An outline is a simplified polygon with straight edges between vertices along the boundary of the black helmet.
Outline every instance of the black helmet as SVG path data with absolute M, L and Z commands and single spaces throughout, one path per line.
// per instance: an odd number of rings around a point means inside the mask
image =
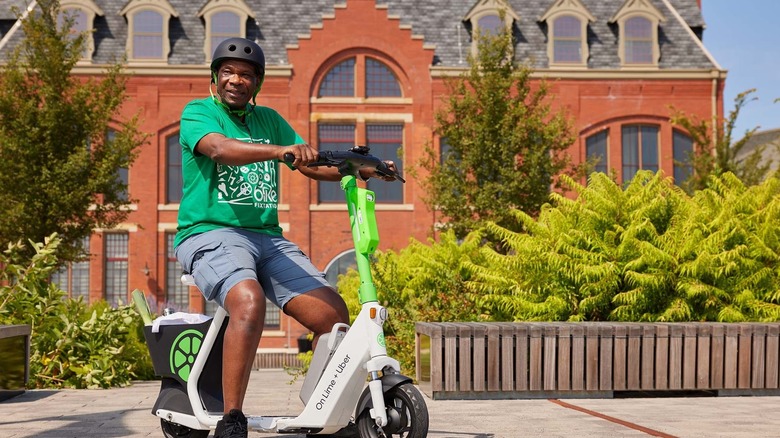
M 214 51 L 210 68 L 215 75 L 222 61 L 229 59 L 236 59 L 245 61 L 253 64 L 257 67 L 259 76 L 258 87 L 262 84 L 265 73 L 265 59 L 264 54 L 260 46 L 251 40 L 243 38 L 233 37 L 235 38 L 229 38 L 221 42 Z

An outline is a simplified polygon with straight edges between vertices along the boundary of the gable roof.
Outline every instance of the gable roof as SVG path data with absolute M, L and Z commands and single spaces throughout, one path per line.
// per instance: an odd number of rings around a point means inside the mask
M 414 35 L 422 35 L 426 44 L 435 45 L 434 64 L 444 67 L 464 67 L 470 43 L 470 25 L 462 21 L 478 0 L 376 0 L 377 7 L 387 8 L 389 16 L 397 16 L 401 26 L 411 26 Z M 314 0 L 303 2 L 291 2 L 284 0 L 245 0 L 246 5 L 254 12 L 254 19 L 247 22 L 247 37 L 258 41 L 265 51 L 268 65 L 284 65 L 288 63 L 286 47 L 298 43 L 299 36 L 308 34 L 312 26 L 321 25 L 324 16 L 332 16 L 336 8 L 351 0 Z M 717 64 L 702 46 L 696 35 L 700 35 L 705 25 L 697 0 L 646 0 L 668 18 L 659 25 L 660 56 L 659 69 L 719 69 Z M 198 14 L 209 0 L 167 0 L 179 16 L 171 18 L 169 34 L 171 49 L 168 65 L 200 65 L 205 63 L 203 48 L 206 28 Z M 547 23 L 537 21 L 556 0 L 508 0 L 509 5 L 521 18 L 515 24 L 516 47 L 515 56 L 518 61 L 528 62 L 535 69 L 547 68 Z M 608 22 L 623 5 L 626 0 L 579 0 L 596 19 L 588 28 L 589 59 L 588 69 L 620 69 L 616 24 Z M 128 32 L 126 19 L 120 13 L 128 0 L 93 0 L 105 13 L 95 18 L 95 51 L 92 62 L 98 64 L 113 62 L 124 54 Z M 12 5 L 24 10 L 28 2 L 21 0 L 0 0 L 0 32 L 7 32 L 13 23 Z M 9 46 L 19 37 L 14 34 Z M 676 11 L 680 19 L 674 19 Z

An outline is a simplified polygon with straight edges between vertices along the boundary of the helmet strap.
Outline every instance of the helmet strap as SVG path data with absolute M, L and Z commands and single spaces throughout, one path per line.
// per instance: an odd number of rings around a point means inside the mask
M 222 101 L 219 96 L 214 94 L 211 84 L 209 86 L 209 92 L 212 99 L 216 104 L 220 106 L 228 112 L 240 118 L 242 118 L 248 114 L 251 113 L 256 105 L 255 100 L 256 93 L 252 98 L 252 104 L 247 104 L 247 108 L 237 110 L 231 108 Z

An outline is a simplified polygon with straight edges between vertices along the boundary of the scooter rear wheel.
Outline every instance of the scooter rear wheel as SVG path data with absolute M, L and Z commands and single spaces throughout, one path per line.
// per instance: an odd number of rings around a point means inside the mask
M 388 420 L 388 424 L 382 428 L 385 437 L 418 438 L 425 438 L 428 432 L 429 422 L 428 412 L 422 395 L 416 387 L 410 383 L 404 383 L 389 390 L 384 394 L 384 398 Z M 380 438 L 379 428 L 370 414 L 370 409 L 374 406 L 369 402 L 368 406 L 359 414 L 357 421 L 358 430 L 361 438 Z M 367 387 L 362 397 L 370 396 Z
M 192 429 L 188 427 L 170 422 L 164 419 L 161 419 L 161 428 L 165 437 L 168 438 L 207 438 L 210 432 L 209 430 Z

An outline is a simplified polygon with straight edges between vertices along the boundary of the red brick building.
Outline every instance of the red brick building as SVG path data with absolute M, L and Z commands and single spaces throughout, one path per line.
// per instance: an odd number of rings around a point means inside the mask
M 90 299 L 126 300 L 129 292 L 138 287 L 162 308 L 164 302 L 180 310 L 211 311 L 197 291 L 183 289 L 178 280 L 180 269 L 171 255 L 180 191 L 178 131 L 181 111 L 188 101 L 208 96 L 210 51 L 223 38 L 240 35 L 256 40 L 265 50 L 268 73 L 257 103 L 277 109 L 309 143 L 325 150 L 366 143 L 378 154 L 394 158 L 406 170 L 421 158 L 424 145 L 440 146 L 433 132 L 434 116 L 446 91 L 443 78 L 465 72 L 474 30 L 510 26 L 515 38 L 515 61 L 531 63 L 534 80 L 546 79 L 551 85 L 553 108 L 564 110 L 573 118 L 578 138 L 569 150 L 576 163 L 592 156 L 602 156 L 599 171 L 614 171 L 620 180 L 630 179 L 638 168 L 661 169 L 680 178 L 689 170 L 679 164 L 691 147 L 690 138 L 669 123 L 670 106 L 705 119 L 722 116 L 725 73 L 702 45 L 704 24 L 698 0 L 460 0 L 456 1 L 324 0 L 296 3 L 261 0 L 62 0 L 62 8 L 78 13 L 76 28 L 94 30 L 91 46 L 73 74 L 96 75 L 117 56 L 126 53 L 131 77 L 122 117 L 140 113 L 141 129 L 152 135 L 127 175 L 130 195 L 137 200 L 126 223 L 114 230 L 96 230 L 88 243 L 92 261 L 71 266 L 58 280 L 73 294 L 88 295 Z M 283 168 L 281 178 L 280 218 L 286 235 L 308 253 L 315 265 L 333 275 L 351 262 L 351 241 L 345 207 L 335 184 L 317 183 Z M 382 250 L 404 248 L 410 239 L 427 239 L 439 218 L 422 203 L 419 183 L 411 178 L 406 185 L 371 182 L 378 195 L 377 211 Z M 304 330 L 271 308 L 262 347 L 291 347 Z M 20 38 L 10 6 L 27 7 L 24 1 L 0 0 L 0 51 L 7 50 Z M 497 10 L 506 6 L 505 22 L 501 22 Z

